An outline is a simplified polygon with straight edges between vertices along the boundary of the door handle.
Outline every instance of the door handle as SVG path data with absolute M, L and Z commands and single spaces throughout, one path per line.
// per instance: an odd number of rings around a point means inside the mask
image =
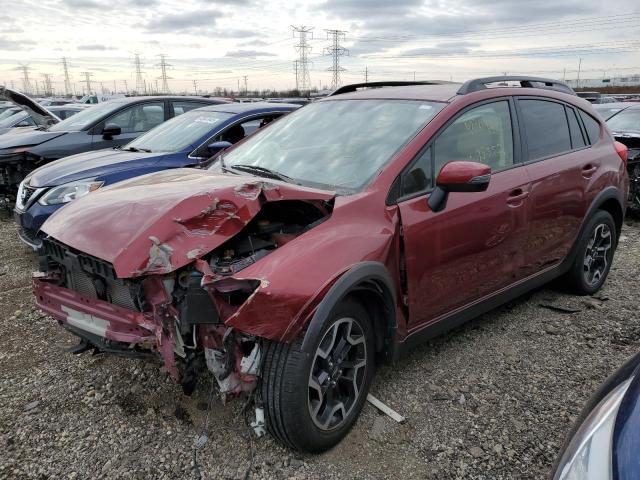
M 583 177 L 588 178 L 590 178 L 597 169 L 598 167 L 589 163 L 582 168 L 582 173 Z
M 525 199 L 530 195 L 530 192 L 525 190 L 521 188 L 516 188 L 509 193 L 507 200 L 507 205 L 515 207 L 520 206 Z

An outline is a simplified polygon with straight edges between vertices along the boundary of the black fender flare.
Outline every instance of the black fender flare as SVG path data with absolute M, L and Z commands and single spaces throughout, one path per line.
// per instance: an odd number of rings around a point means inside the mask
M 567 271 L 573 262 L 577 253 L 578 247 L 586 226 L 591 216 L 609 200 L 614 200 L 618 205 L 622 214 L 621 224 L 623 224 L 626 207 L 626 200 L 623 195 L 617 187 L 611 186 L 601 191 L 592 201 L 585 215 L 577 236 L 575 241 L 561 266 L 563 271 Z M 621 233 L 620 231 L 616 231 L 616 243 Z M 618 225 L 615 226 L 619 230 Z
M 331 314 L 335 306 L 341 302 L 349 293 L 354 291 L 359 284 L 373 283 L 378 287 L 383 296 L 384 303 L 392 321 L 387 321 L 387 327 L 395 333 L 396 327 L 395 309 L 397 302 L 397 295 L 391 275 L 384 264 L 374 261 L 364 261 L 354 265 L 339 278 L 329 290 L 319 304 L 305 332 L 301 350 L 307 354 L 314 354 L 314 340 L 319 334 L 327 319 Z

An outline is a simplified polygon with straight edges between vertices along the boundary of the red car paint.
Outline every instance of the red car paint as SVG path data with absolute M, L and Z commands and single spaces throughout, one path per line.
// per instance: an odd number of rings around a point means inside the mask
M 37 304 L 61 322 L 70 321 L 61 305 L 73 304 L 82 312 L 99 315 L 109 323 L 104 336 L 117 341 L 125 323 L 131 323 L 131 334 L 147 342 L 146 325 L 155 324 L 155 347 L 162 355 L 169 371 L 178 376 L 175 364 L 173 319 L 177 314 L 161 283 L 165 275 L 191 264 L 203 275 L 202 286 L 209 292 L 226 327 L 258 337 L 288 342 L 302 333 L 326 293 L 343 274 L 362 261 L 380 261 L 391 275 L 398 300 L 395 306 L 395 341 L 401 342 L 420 330 L 558 265 L 574 243 L 591 202 L 607 187 L 616 188 L 616 199 L 624 206 L 628 185 L 625 169 L 605 128 L 596 145 L 546 161 L 524 164 L 493 174 L 486 192 L 452 193 L 443 212 L 431 212 L 424 195 L 390 205 L 385 204 L 396 178 L 432 137 L 461 110 L 482 100 L 524 96 L 554 99 L 580 108 L 596 117 L 588 102 L 567 94 L 528 88 L 488 89 L 456 97 L 457 85 L 438 88 L 400 87 L 347 94 L 325 100 L 381 98 L 422 99 L 449 103 L 395 155 L 363 192 L 345 196 L 277 181 L 199 171 L 181 170 L 146 176 L 96 192 L 70 204 L 52 216 L 42 229 L 50 236 L 75 250 L 111 263 L 119 278 L 144 278 L 145 292 L 152 308 L 142 315 L 124 315 L 117 319 L 104 313 L 104 302 L 80 296 L 63 288 L 47 285 L 53 278 L 33 277 Z M 306 233 L 287 240 L 272 253 L 230 277 L 219 278 L 201 257 L 239 233 L 268 203 L 298 199 L 323 210 L 323 202 L 334 201 L 329 218 Z M 241 305 L 231 306 L 220 296 L 235 287 L 248 295 Z M 213 338 L 209 327 L 199 328 L 200 341 Z M 470 165 L 468 176 L 487 173 Z M 402 281 L 401 263 L 406 264 L 406 281 Z

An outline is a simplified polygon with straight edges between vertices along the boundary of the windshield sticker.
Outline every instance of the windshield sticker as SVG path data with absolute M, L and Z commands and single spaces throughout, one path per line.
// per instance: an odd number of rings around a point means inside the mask
M 425 105 L 420 105 L 419 109 L 427 110 L 431 110 L 433 107 L 432 105 L 428 105 L 424 104 Z

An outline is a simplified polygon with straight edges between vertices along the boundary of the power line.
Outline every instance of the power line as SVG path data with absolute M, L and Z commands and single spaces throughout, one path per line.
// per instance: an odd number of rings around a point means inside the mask
M 346 69 L 340 66 L 340 56 L 349 56 L 349 51 L 339 44 L 341 40 L 346 40 L 346 32 L 338 30 L 325 30 L 327 34 L 327 37 L 331 42 L 330 46 L 324 48 L 325 55 L 330 55 L 332 58 L 332 66 L 326 70 L 333 72 L 332 73 L 332 88 L 334 89 L 340 86 L 340 73 Z
M 167 81 L 170 77 L 167 76 L 167 67 L 172 66 L 166 63 L 167 54 L 160 54 L 160 64 L 159 64 L 161 71 L 161 76 L 159 77 L 162 81 L 162 92 L 160 93 L 168 94 L 169 92 L 168 82 Z
M 311 85 L 309 73 L 309 61 L 308 56 L 312 48 L 308 43 L 308 38 L 309 34 L 313 38 L 313 27 L 309 27 L 304 25 L 302 26 L 292 26 L 293 30 L 293 35 L 295 38 L 297 33 L 299 41 L 295 48 L 299 56 L 294 65 L 296 81 L 296 89 L 300 92 L 307 92 L 311 89 Z
M 136 53 L 134 55 L 134 61 L 135 73 L 136 85 L 135 89 L 137 94 L 141 94 L 146 93 L 145 83 L 143 78 L 141 61 L 140 60 L 140 54 Z M 125 82 L 125 90 L 126 88 L 126 80 Z
M 30 81 L 29 74 L 30 69 L 28 65 L 21 65 L 21 66 L 17 68 L 22 71 L 23 92 L 28 95 L 32 93 L 32 86 Z
M 51 74 L 45 73 L 41 74 L 44 78 L 44 95 L 47 96 L 51 96 L 53 95 L 53 91 L 51 83 Z
M 91 95 L 92 91 L 90 78 L 94 75 L 93 74 L 87 71 L 81 73 L 84 77 L 85 78 L 83 82 L 85 82 L 87 95 Z
M 66 57 L 62 57 L 61 61 L 63 69 L 64 77 L 64 83 L 65 95 L 70 96 L 73 94 L 73 91 L 70 78 L 68 67 L 67 59 Z
M 536 23 L 520 26 L 504 27 L 489 29 L 483 29 L 463 30 L 448 32 L 417 34 L 413 34 L 378 36 L 355 36 L 354 39 L 364 41 L 396 41 L 400 42 L 418 38 L 431 38 L 454 37 L 458 39 L 463 36 L 482 36 L 483 39 L 489 38 L 493 35 L 507 35 L 512 36 L 519 33 L 542 32 L 556 29 L 560 29 L 562 33 L 570 33 L 576 29 L 587 29 L 591 30 L 595 26 L 600 26 L 610 24 L 618 26 L 622 23 L 628 23 L 637 24 L 640 18 L 640 14 L 636 13 L 625 14 L 597 17 L 588 17 L 578 18 L 571 21 Z

